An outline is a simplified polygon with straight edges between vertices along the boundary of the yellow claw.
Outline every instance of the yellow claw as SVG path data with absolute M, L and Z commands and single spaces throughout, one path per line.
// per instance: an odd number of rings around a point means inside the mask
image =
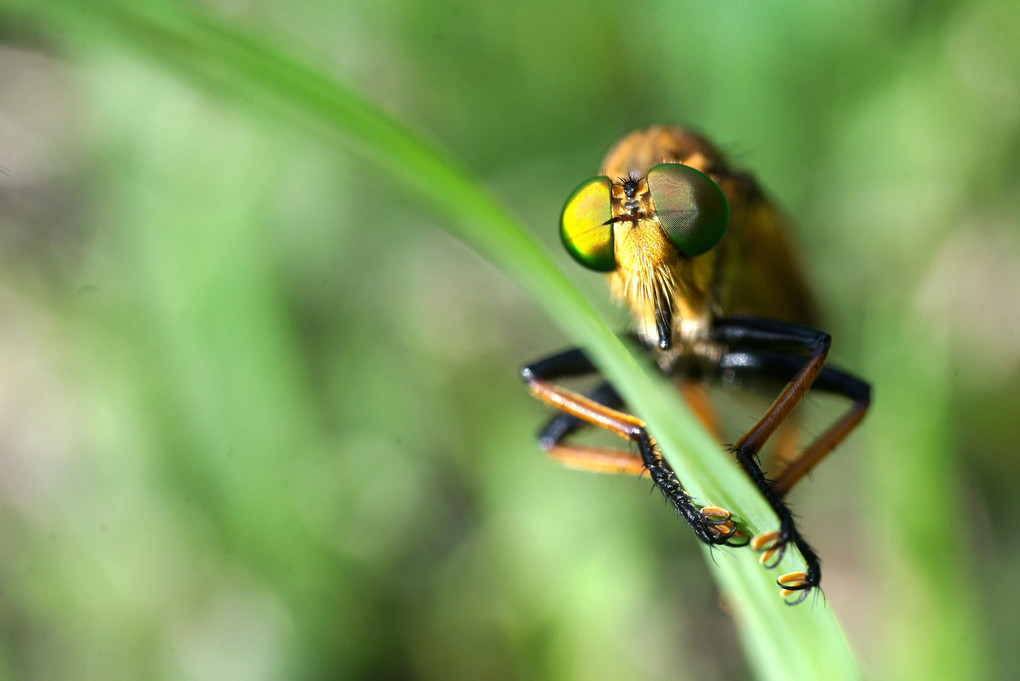
M 777 531 L 770 531 L 755 536 L 751 541 L 750 546 L 755 551 L 769 550 L 770 551 L 774 550 L 774 546 L 780 538 L 780 533 Z
M 699 511 L 701 515 L 709 524 L 708 531 L 717 537 L 725 540 L 728 545 L 728 540 L 732 537 L 744 537 L 739 531 L 737 523 L 733 520 L 732 515 L 729 511 L 723 508 L 714 506 L 703 506 Z
M 784 588 L 784 596 L 786 591 L 792 591 L 802 590 L 807 583 L 807 574 L 803 572 L 793 572 L 783 575 L 777 579 L 777 583 Z
M 777 581 L 781 586 L 788 587 L 797 587 L 802 586 L 806 583 L 807 575 L 805 572 L 791 572 L 793 573 L 788 573 L 779 577 Z
M 778 551 L 776 548 L 769 548 L 763 552 L 759 558 L 759 563 L 766 566 L 770 563 Z
M 773 568 L 781 561 L 786 548 L 781 541 L 781 535 L 779 531 L 772 531 L 757 535 L 752 540 L 750 544 L 754 551 L 763 551 L 759 559 L 759 563 L 769 569 Z
M 807 583 L 807 574 L 803 572 L 793 572 L 781 576 L 777 581 L 781 589 L 781 596 L 784 600 L 792 596 L 797 596 L 797 600 L 786 602 L 790 605 L 795 605 L 803 601 L 811 587 Z
M 730 519 L 732 514 L 725 509 L 713 506 L 706 506 L 701 508 L 701 512 L 703 516 L 715 518 L 722 518 L 728 520 Z

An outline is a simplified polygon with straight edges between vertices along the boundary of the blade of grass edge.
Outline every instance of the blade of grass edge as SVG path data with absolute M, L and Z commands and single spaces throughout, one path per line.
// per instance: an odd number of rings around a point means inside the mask
M 445 223 L 451 233 L 468 244 L 529 293 L 570 338 L 586 348 L 600 368 L 648 423 L 666 456 L 697 499 L 734 510 L 754 532 L 776 526 L 775 517 L 751 485 L 689 413 L 673 387 L 631 355 L 543 249 L 470 175 L 417 135 L 329 77 L 204 14 L 167 3 L 76 3 L 62 0 L 45 6 L 46 17 L 64 27 L 64 36 L 93 46 L 96 36 L 115 39 L 199 85 L 278 116 L 332 142 L 340 142 L 397 177 L 419 198 L 450 219 Z M 762 570 L 749 551 L 714 551 L 710 564 L 737 622 L 753 671 L 762 679 L 812 678 L 855 679 L 862 675 L 831 609 L 809 604 L 789 609 L 780 600 L 773 574 Z

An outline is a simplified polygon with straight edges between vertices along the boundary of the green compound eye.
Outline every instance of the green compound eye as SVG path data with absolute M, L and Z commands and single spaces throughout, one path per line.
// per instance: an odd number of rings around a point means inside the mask
M 563 244 L 570 254 L 583 266 L 597 271 L 608 272 L 616 269 L 613 241 L 613 225 L 605 223 L 612 218 L 611 205 L 611 181 L 606 177 L 597 177 L 585 181 L 571 194 L 565 205 L 561 216 L 560 233 Z
M 724 236 L 729 220 L 729 208 L 727 200 L 721 189 L 712 179 L 695 169 L 685 165 L 668 163 L 655 166 L 648 172 L 647 183 L 656 213 L 664 231 L 681 253 L 690 256 L 700 255 L 712 249 Z

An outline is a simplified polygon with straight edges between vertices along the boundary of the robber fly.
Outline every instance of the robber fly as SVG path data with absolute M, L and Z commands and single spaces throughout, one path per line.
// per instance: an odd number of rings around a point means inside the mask
M 561 214 L 560 235 L 568 253 L 584 267 L 606 273 L 612 296 L 630 308 L 640 345 L 652 355 L 662 371 L 675 380 L 700 420 L 719 435 L 704 383 L 714 381 L 740 385 L 764 382 L 776 386 L 779 395 L 753 427 L 728 448 L 779 518 L 779 528 L 747 539 L 726 509 L 696 504 L 661 454 L 640 419 L 625 412 L 623 401 L 610 384 L 603 382 L 584 395 L 557 385 L 556 380 L 598 372 L 581 349 L 570 349 L 529 364 L 520 371 L 533 395 L 561 411 L 539 432 L 539 445 L 559 462 L 582 469 L 640 475 L 646 471 L 702 541 L 710 545 L 751 545 L 770 570 L 780 563 L 789 544 L 798 548 L 806 563 L 806 571 L 784 574 L 776 580 L 789 604 L 800 603 L 821 582 L 820 560 L 798 529 L 783 496 L 860 423 L 870 404 L 870 385 L 856 377 L 826 365 L 831 336 L 817 329 L 816 312 L 786 235 L 785 222 L 750 174 L 730 168 L 721 153 L 703 137 L 681 128 L 659 126 L 635 131 L 618 141 L 607 154 L 600 175 L 583 182 L 569 197 Z M 811 388 L 850 399 L 850 409 L 801 452 L 776 452 L 776 469 L 767 477 L 759 463 L 759 452 Z M 637 445 L 638 453 L 593 447 L 568 441 L 579 429 L 595 424 Z

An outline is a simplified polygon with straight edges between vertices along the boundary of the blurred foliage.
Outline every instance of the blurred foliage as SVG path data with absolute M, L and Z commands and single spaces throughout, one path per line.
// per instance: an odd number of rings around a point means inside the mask
M 749 675 L 692 537 L 644 493 L 647 483 L 564 471 L 540 457 L 530 437 L 544 414 L 518 384 L 516 366 L 566 342 L 515 288 L 433 224 L 433 218 L 373 169 L 319 147 L 274 120 L 189 87 L 135 53 L 81 46 L 7 0 L 0 9 L 0 499 L 1 674 L 6 678 L 491 679 L 743 678 Z M 1010 1 L 844 4 L 682 2 L 515 4 L 259 2 L 209 3 L 211 11 L 246 30 L 271 37 L 358 88 L 463 161 L 570 267 L 553 227 L 562 200 L 622 132 L 650 122 L 684 123 L 702 129 L 754 172 L 794 218 L 835 338 L 835 359 L 873 381 L 877 403 L 866 425 L 794 495 L 805 528 L 826 561 L 824 607 L 835 609 L 875 678 L 987 678 L 1020 666 L 1020 548 L 1014 453 L 1020 361 L 1020 237 L 1015 227 L 1020 129 L 1020 22 Z M 601 296 L 601 280 L 577 271 L 578 284 Z M 736 406 L 735 428 L 753 421 L 756 408 Z M 625 315 L 605 304 L 607 320 L 623 327 Z

